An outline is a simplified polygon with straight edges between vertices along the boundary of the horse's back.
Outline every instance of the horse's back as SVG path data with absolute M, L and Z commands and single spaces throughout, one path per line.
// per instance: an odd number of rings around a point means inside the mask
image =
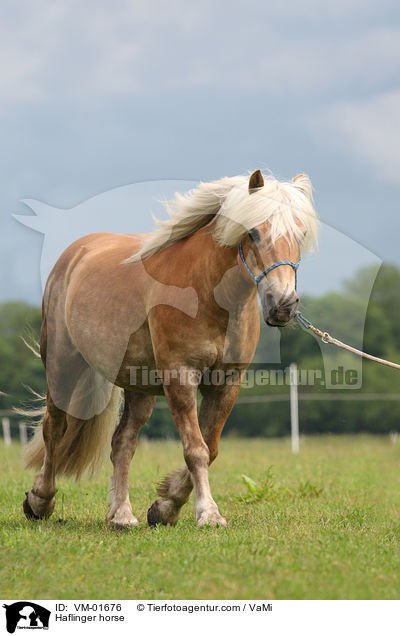
M 79 263 L 80 257 L 99 258 L 103 254 L 114 254 L 117 259 L 124 260 L 136 252 L 140 247 L 147 235 L 141 234 L 122 234 L 101 232 L 86 235 L 78 239 L 69 245 L 59 257 L 49 276 L 49 282 L 54 274 L 61 274 L 71 267 L 72 263 Z

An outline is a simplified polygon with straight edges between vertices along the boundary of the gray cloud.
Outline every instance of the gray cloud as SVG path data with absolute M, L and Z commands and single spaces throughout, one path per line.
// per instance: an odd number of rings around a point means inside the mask
M 18 297 L 40 300 L 38 265 L 42 238 L 13 221 L 11 213 L 27 213 L 18 201 L 24 198 L 42 199 L 57 207 L 71 208 L 91 196 L 121 184 L 153 179 L 213 179 L 261 167 L 287 179 L 302 170 L 309 173 L 315 186 L 318 206 L 323 220 L 376 253 L 399 262 L 396 232 L 386 233 L 398 217 L 398 174 L 397 61 L 400 56 L 400 29 L 398 4 L 390 0 L 337 0 L 286 0 L 280 3 L 258 0 L 185 3 L 181 0 L 164 3 L 153 0 L 118 0 L 114 2 L 66 0 L 59 4 L 46 0 L 3 1 L 0 11 L 0 122 L 2 143 L 0 149 L 0 270 L 1 298 Z M 384 198 L 385 202 L 378 225 L 376 210 Z M 356 267 L 357 257 L 346 267 Z
M 400 184 L 400 89 L 388 93 L 380 94 L 368 99 L 343 102 L 328 107 L 311 123 L 312 127 L 338 147 L 346 148 L 347 152 L 356 158 L 369 168 L 369 174 L 385 181 Z
M 0 65 L 2 80 L 0 87 L 1 109 L 8 104 L 42 102 L 65 99 L 86 102 L 102 97 L 132 95 L 141 96 L 149 91 L 182 90 L 188 87 L 207 89 L 226 86 L 281 96 L 299 94 L 303 100 L 309 92 L 339 91 L 356 81 L 360 88 L 370 88 L 395 79 L 400 51 L 400 28 L 373 20 L 378 8 L 377 3 L 317 2 L 313 0 L 301 4 L 290 1 L 281 4 L 257 2 L 212 3 L 208 0 L 193 5 L 177 0 L 168 3 L 119 0 L 111 7 L 106 1 L 81 3 L 71 0 L 57 4 L 43 0 L 33 3 L 24 0 L 18 4 L 5 2 L 0 27 L 2 46 Z M 347 24 L 360 10 L 367 23 L 362 28 L 356 23 L 349 29 Z M 379 3 L 381 16 L 392 2 Z M 345 22 L 339 24 L 333 19 L 339 17 Z M 327 17 L 333 20 L 332 26 L 326 22 Z

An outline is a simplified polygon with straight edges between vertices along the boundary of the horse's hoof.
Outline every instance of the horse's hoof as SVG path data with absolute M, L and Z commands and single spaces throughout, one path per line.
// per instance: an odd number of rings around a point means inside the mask
M 147 519 L 149 526 L 154 527 L 158 524 L 160 524 L 167 526 L 175 526 L 179 518 L 180 508 L 170 499 L 156 499 L 147 512 Z
M 118 532 L 121 532 L 129 530 L 137 527 L 137 524 L 124 524 L 112 522 L 109 522 L 109 526 L 111 530 Z
M 109 525 L 110 529 L 117 531 L 122 531 L 127 530 L 138 527 L 139 523 L 139 521 L 135 518 L 127 520 L 123 520 L 107 519 L 107 524 Z
M 139 523 L 138 519 L 133 515 L 130 503 L 126 502 L 120 506 L 112 505 L 106 521 L 110 528 L 116 530 L 127 530 L 131 528 L 137 527 Z
M 30 505 L 28 499 L 28 492 L 25 493 L 25 498 L 23 502 L 23 508 L 25 516 L 29 519 L 35 520 L 39 520 L 42 518 L 35 514 Z
M 41 519 L 46 519 L 50 517 L 54 510 L 56 500 L 54 494 L 49 497 L 43 497 L 36 494 L 31 490 L 31 491 L 25 493 L 26 497 L 23 503 L 24 514 L 28 517 L 26 518 L 38 520 Z M 35 513 L 34 507 L 37 511 Z
M 199 528 L 206 527 L 220 527 L 225 528 L 227 525 L 226 519 L 217 512 L 213 511 L 208 513 L 204 512 L 197 521 L 198 526 Z
M 149 509 L 148 508 L 147 517 L 148 524 L 150 527 L 154 527 L 158 524 L 162 522 L 157 499 L 156 502 L 155 500 Z

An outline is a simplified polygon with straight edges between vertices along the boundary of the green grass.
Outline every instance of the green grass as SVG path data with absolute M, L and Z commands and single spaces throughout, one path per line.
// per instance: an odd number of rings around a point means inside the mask
M 42 599 L 69 598 L 128 599 L 240 599 L 251 598 L 282 599 L 398 599 L 400 594 L 400 451 L 386 437 L 307 437 L 298 456 L 291 456 L 289 440 L 222 440 L 219 457 L 209 473 L 214 496 L 228 522 L 228 529 L 196 528 L 193 515 L 193 500 L 186 506 L 176 528 L 149 529 L 145 522 L 147 508 L 155 497 L 155 483 L 167 472 L 181 465 L 181 448 L 176 442 L 143 443 L 138 448 L 131 474 L 133 508 L 141 523 L 139 528 L 124 532 L 111 531 L 106 525 L 109 466 L 93 480 L 73 481 L 59 480 L 56 511 L 47 522 L 29 522 L 24 518 L 21 505 L 24 491 L 31 487 L 32 475 L 21 470 L 19 444 L 7 449 L 0 444 L 2 475 L 0 490 L 0 597 Z

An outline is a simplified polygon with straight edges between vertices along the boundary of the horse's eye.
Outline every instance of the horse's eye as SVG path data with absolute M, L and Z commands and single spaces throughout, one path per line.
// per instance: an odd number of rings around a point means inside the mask
M 257 240 L 258 242 L 260 238 L 260 234 L 258 230 L 254 228 L 251 231 L 250 229 L 249 235 L 252 240 L 256 242 Z

